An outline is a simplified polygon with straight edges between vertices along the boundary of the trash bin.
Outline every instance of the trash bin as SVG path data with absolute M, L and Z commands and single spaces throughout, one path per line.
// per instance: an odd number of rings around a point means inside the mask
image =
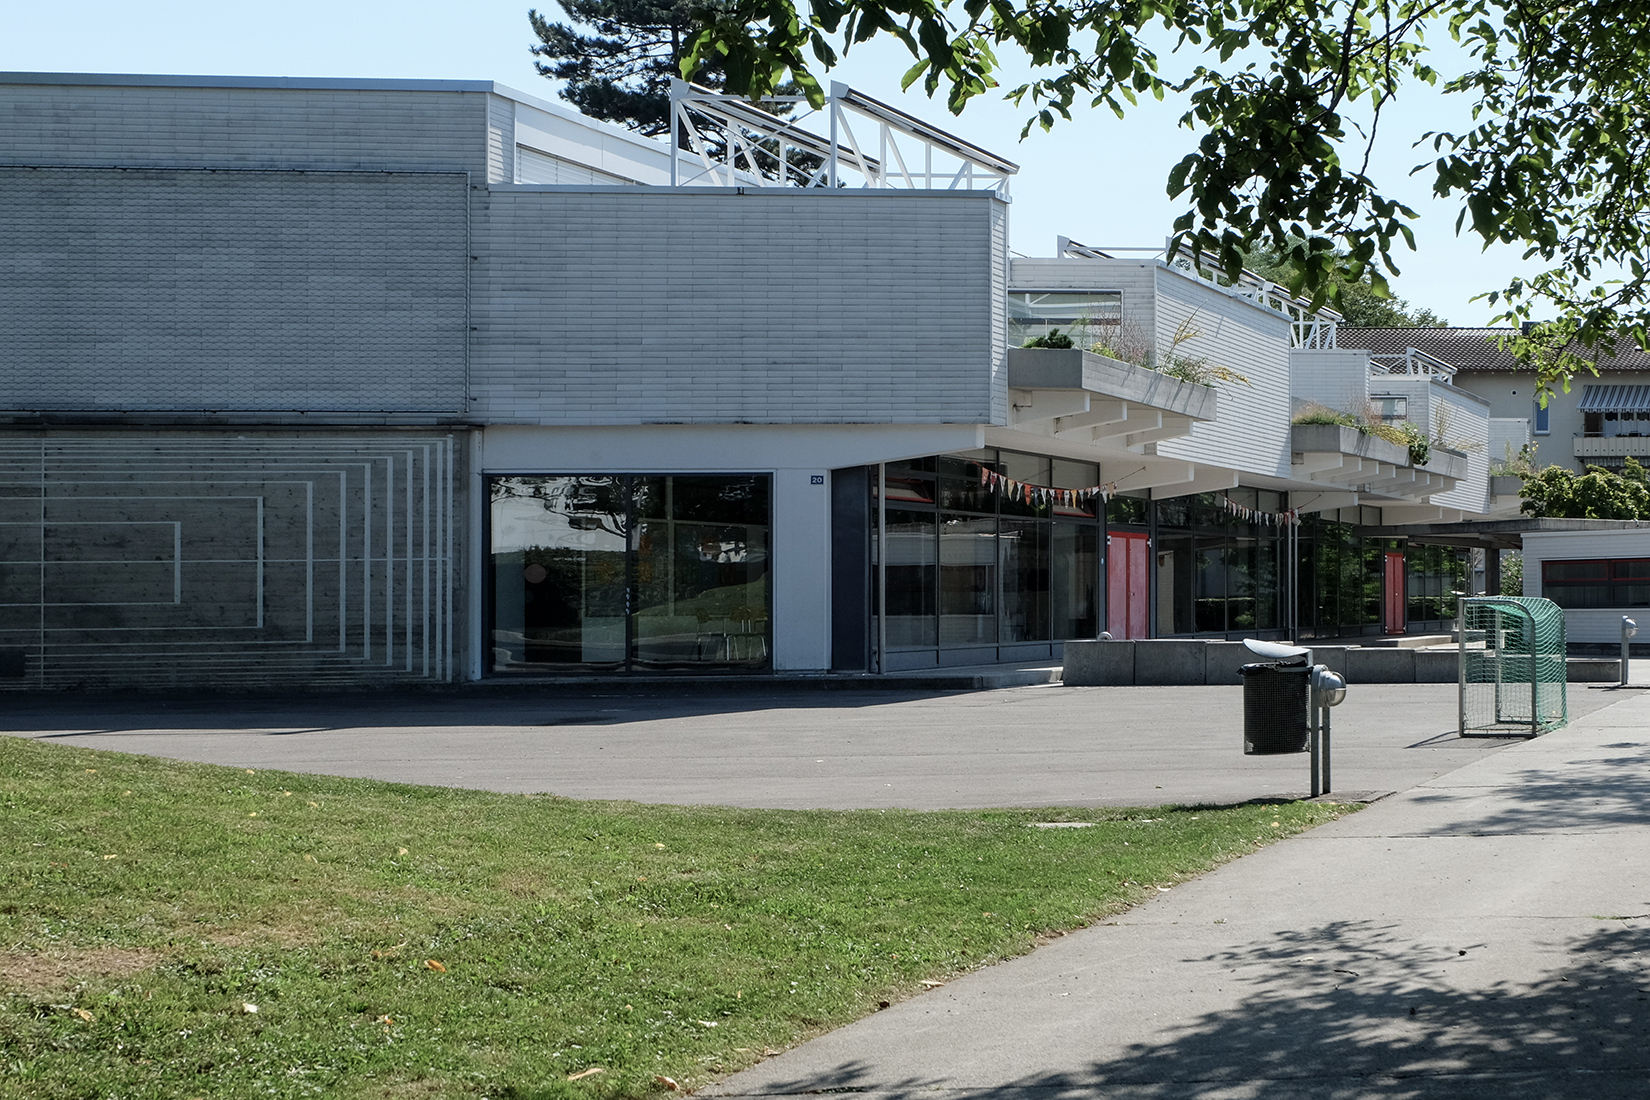
M 1266 662 L 1242 665 L 1239 671 L 1242 678 L 1244 698 L 1244 751 L 1246 755 L 1287 754 L 1307 751 L 1309 744 L 1309 666 L 1299 663 Z

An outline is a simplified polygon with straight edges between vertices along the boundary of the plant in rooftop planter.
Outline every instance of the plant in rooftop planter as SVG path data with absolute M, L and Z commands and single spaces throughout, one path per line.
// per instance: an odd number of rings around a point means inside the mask
M 1170 376 L 1178 380 L 1211 388 L 1218 382 L 1233 382 L 1249 385 L 1248 377 L 1227 367 L 1211 364 L 1207 357 L 1180 354 L 1179 349 L 1185 343 L 1203 334 L 1196 324 L 1196 311 L 1182 321 L 1172 336 L 1167 353 L 1160 358 L 1141 324 L 1129 316 L 1122 319 L 1114 336 L 1103 338 L 1089 345 L 1091 352 Z
M 1536 461 L 1538 445 L 1534 443 L 1526 444 L 1515 453 L 1510 439 L 1504 446 L 1504 455 L 1502 459 L 1491 461 L 1489 465 L 1490 476 L 1495 477 L 1513 476 L 1523 478 L 1532 476 L 1539 470 Z
M 1061 333 L 1056 327 L 1046 334 L 1027 340 L 1022 346 L 1026 348 L 1063 349 L 1070 349 L 1074 347 L 1074 343 L 1070 336 Z
M 1410 465 L 1417 467 L 1425 466 L 1430 459 L 1431 445 L 1425 434 L 1413 423 L 1406 422 L 1402 429 L 1405 436 L 1409 452 Z

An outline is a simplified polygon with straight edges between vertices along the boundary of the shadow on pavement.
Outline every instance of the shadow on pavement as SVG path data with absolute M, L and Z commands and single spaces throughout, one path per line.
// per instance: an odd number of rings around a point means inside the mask
M 1390 928 L 1360 923 L 1339 923 L 1273 938 L 1201 960 L 1236 970 L 1226 977 L 1256 987 L 1235 1009 L 1205 1015 L 1170 1032 L 1161 1042 L 1132 1045 L 1115 1058 L 1079 1071 L 1033 1075 L 977 1088 L 942 1079 L 879 1077 L 863 1064 L 848 1063 L 829 1073 L 768 1085 L 760 1094 L 859 1092 L 917 1100 L 942 1088 L 947 1097 L 1100 1097 L 1133 1100 L 1224 1100 L 1237 1097 L 1312 1097 L 1326 1100 L 1377 1095 L 1386 1100 L 1456 1097 L 1643 1097 L 1650 1072 L 1650 1022 L 1645 955 L 1650 951 L 1650 927 L 1611 926 L 1569 942 L 1562 967 L 1529 984 L 1498 982 L 1479 988 L 1457 988 L 1450 980 L 1453 964 L 1470 971 L 1470 954 L 1494 948 L 1477 943 L 1428 948 L 1394 936 Z

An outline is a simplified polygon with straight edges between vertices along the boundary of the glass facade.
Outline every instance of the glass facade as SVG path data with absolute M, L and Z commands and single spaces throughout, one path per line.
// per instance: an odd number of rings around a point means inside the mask
M 528 475 L 489 478 L 489 576 L 493 672 L 589 670 L 758 669 L 769 667 L 771 602 L 769 573 L 770 485 L 763 475 Z
M 1093 464 L 985 449 L 962 455 L 930 457 L 887 465 L 887 636 L 889 649 L 1009 646 L 1095 636 L 1098 629 L 1101 522 L 1093 503 L 1073 506 L 1015 501 L 980 484 L 981 467 L 1028 484 L 1075 489 L 1096 485 L 1099 471 Z
M 1301 637 L 1326 638 L 1382 633 L 1382 600 L 1384 589 L 1384 557 L 1389 541 L 1359 535 L 1357 508 L 1342 510 L 1353 514 L 1343 517 L 1334 512 L 1304 516 L 1300 531 L 1299 602 L 1298 611 Z
M 1251 522 L 1228 513 L 1221 501 L 1223 495 L 1242 507 L 1277 513 L 1285 506 L 1281 493 L 1250 489 L 1235 489 L 1223 494 L 1204 494 L 1158 501 L 1157 506 L 1156 568 L 1158 636 L 1231 633 L 1253 635 L 1282 630 L 1282 563 L 1286 560 L 1283 528 Z
M 1456 617 L 1459 597 L 1467 595 L 1467 564 L 1465 551 L 1450 546 L 1412 545 L 1406 549 L 1406 616 L 1411 627 L 1417 629 L 1440 629 Z

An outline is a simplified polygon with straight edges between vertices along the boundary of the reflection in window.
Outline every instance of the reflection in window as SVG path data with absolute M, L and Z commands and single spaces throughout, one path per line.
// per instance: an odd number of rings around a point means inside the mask
M 490 539 L 494 670 L 767 667 L 769 647 L 768 480 L 765 476 L 568 476 L 497 477 L 490 479 Z
M 1008 296 L 1009 312 L 1008 327 L 1009 347 L 1022 347 L 1027 340 L 1047 335 L 1056 328 L 1072 338 L 1074 347 L 1085 351 L 1093 344 L 1115 338 L 1121 324 L 1121 293 L 1114 291 L 1011 291 Z

